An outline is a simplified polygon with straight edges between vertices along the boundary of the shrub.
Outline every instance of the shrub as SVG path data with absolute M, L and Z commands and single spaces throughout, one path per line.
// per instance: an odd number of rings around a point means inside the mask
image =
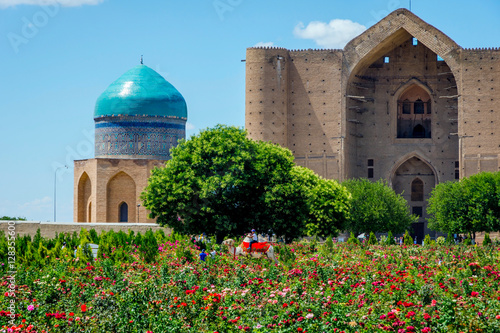
M 446 240 L 443 236 L 439 236 L 436 240 L 436 243 L 439 245 L 444 245 L 446 244 Z
M 143 241 L 142 240 L 141 255 L 142 257 L 145 262 L 150 263 L 155 261 L 158 254 L 158 244 L 156 239 L 151 229 L 149 229 L 145 234 Z
M 424 246 L 427 246 L 425 247 L 431 246 L 431 239 L 429 234 L 426 234 L 424 238 Z
M 396 240 L 395 242 L 394 237 L 391 230 L 390 232 L 389 230 L 385 245 L 396 245 Z
M 489 233 L 485 233 L 484 239 L 482 245 L 484 246 L 488 246 L 492 244 L 491 237 L 490 239 Z
M 408 246 L 411 245 L 413 245 L 413 240 L 411 236 L 410 237 L 409 233 L 407 229 L 404 235 L 404 244 Z
M 446 239 L 446 240 L 445 244 L 447 245 L 451 245 L 455 244 L 455 240 L 451 232 L 448 232 Z
M 367 242 L 368 245 L 376 245 L 378 243 L 377 240 L 377 239 L 374 233 L 372 232 L 370 232 L 370 234 L 369 238 Z
M 347 244 L 355 244 L 359 245 L 360 243 L 359 239 L 356 237 L 355 237 L 354 233 L 351 232 L 350 235 L 349 239 L 347 240 Z

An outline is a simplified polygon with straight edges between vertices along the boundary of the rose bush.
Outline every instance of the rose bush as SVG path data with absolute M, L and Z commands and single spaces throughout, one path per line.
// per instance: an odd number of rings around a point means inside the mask
M 288 255 L 286 265 L 277 266 L 265 260 L 235 259 L 229 253 L 221 252 L 204 262 L 199 260 L 199 247 L 187 237 L 155 235 L 158 242 L 158 252 L 154 262 L 146 263 L 140 246 L 135 243 L 136 235 L 101 235 L 113 243 L 95 259 L 84 262 L 66 251 L 54 251 L 55 240 L 37 240 L 48 251 L 44 258 L 45 266 L 19 260 L 13 290 L 5 264 L 1 267 L 0 298 L 0 331 L 33 332 L 303 332 L 500 332 L 500 287 L 499 248 L 457 245 L 395 246 L 340 244 L 317 245 L 312 249 L 306 242 L 281 245 L 280 253 Z M 15 301 L 14 326 L 11 321 L 9 306 L 11 300 Z M 213 243 L 206 243 L 210 253 Z

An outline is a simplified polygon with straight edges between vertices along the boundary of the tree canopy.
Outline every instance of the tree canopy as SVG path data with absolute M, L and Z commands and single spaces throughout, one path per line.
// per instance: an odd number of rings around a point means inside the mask
M 500 230 L 500 172 L 494 173 L 483 172 L 458 181 L 445 182 L 437 185 L 432 191 L 427 211 L 430 216 L 429 223 L 429 228 L 443 232 L 472 234 L 483 231 L 487 232 Z
M 180 141 L 179 145 L 171 150 L 171 158 L 163 168 L 154 169 L 142 197 L 145 207 L 150 209 L 152 218 L 156 217 L 159 224 L 173 228 L 177 232 L 184 234 L 198 234 L 204 232 L 211 235 L 243 235 L 253 228 L 264 234 L 270 229 L 279 236 L 283 236 L 289 241 L 294 238 L 302 236 L 306 231 L 306 225 L 313 223 L 328 223 L 314 230 L 319 234 L 340 230 L 347 215 L 349 199 L 349 193 L 334 181 L 325 181 L 308 169 L 295 166 L 292 154 L 289 150 L 268 142 L 259 142 L 248 139 L 244 130 L 234 127 L 218 125 L 214 128 L 205 130 L 185 141 Z M 317 185 L 329 190 L 323 194 L 314 189 Z M 320 204 L 320 201 L 312 203 L 311 198 L 333 202 Z
M 410 214 L 407 201 L 401 195 L 397 194 L 388 185 L 386 181 L 380 180 L 376 182 L 372 182 L 364 178 L 347 180 L 342 183 L 350 192 L 352 196 L 352 204 L 350 220 L 345 229 L 354 233 L 385 232 L 391 231 L 395 233 L 401 233 L 408 229 L 411 224 L 417 220 L 417 217 Z

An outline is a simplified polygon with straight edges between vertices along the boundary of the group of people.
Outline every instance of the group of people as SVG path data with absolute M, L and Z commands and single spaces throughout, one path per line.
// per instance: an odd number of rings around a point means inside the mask
M 200 255 L 200 260 L 202 261 L 206 261 L 206 258 L 208 255 L 205 250 L 206 249 L 202 249 L 200 254 L 199 257 Z M 214 259 L 216 255 L 216 251 L 214 250 L 213 249 L 210 253 L 211 258 Z

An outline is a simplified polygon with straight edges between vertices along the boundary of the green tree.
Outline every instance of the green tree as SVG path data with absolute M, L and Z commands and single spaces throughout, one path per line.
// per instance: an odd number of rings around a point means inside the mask
M 158 251 L 158 244 L 154 234 L 150 228 L 149 230 L 147 230 L 143 239 L 143 244 L 140 250 L 141 254 L 142 257 L 145 262 L 150 263 L 154 262 L 159 252 Z
M 0 216 L 0 220 L 15 221 L 24 221 L 28 220 L 24 217 L 16 217 L 2 216 L 1 218 Z
M 259 142 L 248 139 L 244 130 L 234 127 L 219 125 L 214 128 L 205 130 L 187 141 L 182 141 L 171 151 L 172 159 L 166 163 L 165 167 L 153 170 L 146 189 L 142 196 L 145 207 L 149 209 L 160 225 L 173 228 L 175 232 L 183 234 L 201 234 L 216 235 L 219 241 L 225 235 L 237 236 L 247 233 L 253 227 L 259 232 L 266 232 L 271 228 L 278 236 L 284 236 L 287 242 L 305 234 L 306 224 L 311 222 L 321 226 L 314 229 L 320 235 L 335 234 L 343 223 L 347 212 L 348 193 L 334 181 L 320 181 L 319 177 L 310 170 L 294 166 L 293 155 L 289 150 L 267 142 Z M 339 202 L 335 201 L 335 193 L 342 198 Z M 316 186 L 321 186 L 317 191 L 311 190 Z
M 408 246 L 415 244 L 413 243 L 413 239 L 410 235 L 408 231 L 409 230 L 406 230 L 404 236 L 404 244 Z
M 369 238 L 367 242 L 368 245 L 374 245 L 378 244 L 377 238 L 376 237 L 374 233 L 372 232 L 370 232 Z
M 429 221 L 429 228 L 440 231 L 451 233 L 462 233 L 469 234 L 470 238 L 475 238 L 475 232 L 487 232 L 499 230 L 500 208 L 499 204 L 500 194 L 500 173 L 490 173 L 484 172 L 465 178 L 458 182 L 447 182 L 439 184 L 432 191 L 428 206 L 427 211 L 430 216 Z
M 318 178 L 316 185 L 309 190 L 310 194 L 308 196 L 309 211 L 311 216 L 310 221 L 307 225 L 311 235 L 317 236 L 325 238 L 329 236 L 336 236 L 346 227 L 346 223 L 349 219 L 351 206 L 351 195 L 347 189 L 334 180 Z
M 372 232 L 386 232 L 391 231 L 397 233 L 403 233 L 412 223 L 417 221 L 417 217 L 410 214 L 407 201 L 401 195 L 397 194 L 382 180 L 373 183 L 366 178 L 346 180 L 342 184 L 350 191 L 352 198 L 350 220 L 345 229 L 356 234 Z
M 396 245 L 396 240 L 395 242 L 394 237 L 391 230 L 390 231 L 389 229 L 387 238 L 386 240 L 386 244 L 384 245 Z

